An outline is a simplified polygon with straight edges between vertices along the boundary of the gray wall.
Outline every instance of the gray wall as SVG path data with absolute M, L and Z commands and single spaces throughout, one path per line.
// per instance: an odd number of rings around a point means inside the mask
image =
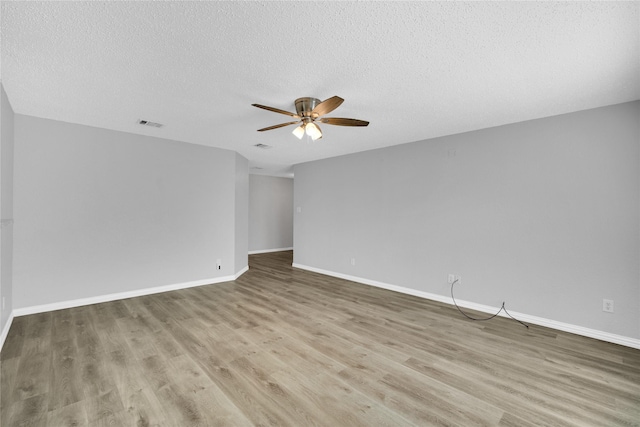
M 258 175 L 250 175 L 249 180 L 249 251 L 254 252 L 288 248 L 293 247 L 293 179 Z
M 244 162 L 230 151 L 31 117 L 17 114 L 15 118 L 15 164 L 14 207 L 17 220 L 14 226 L 14 309 L 215 278 L 234 274 L 243 261 L 235 260 L 235 239 L 243 225 L 235 218 L 237 167 Z M 216 259 L 222 259 L 222 270 L 216 270 Z
M 301 265 L 445 296 L 449 296 L 448 272 L 463 276 L 456 298 L 499 308 L 504 300 L 512 311 L 633 338 L 640 338 L 640 149 L 640 101 L 429 140 L 356 154 L 296 165 L 294 205 L 302 210 L 294 215 L 294 263 Z M 614 314 L 602 312 L 602 299 L 614 299 Z
M 13 241 L 13 167 L 14 133 L 14 113 L 2 85 L 0 83 L 0 185 L 1 189 L 0 196 L 0 321 L 0 333 L 3 331 L 13 307 L 12 276 Z M 4 309 L 2 305 L 2 299 L 4 299 Z
M 249 193 L 249 168 L 247 159 L 236 153 L 235 156 L 235 165 L 236 169 L 235 178 L 235 210 L 234 214 L 235 230 L 234 240 L 235 246 L 235 271 L 238 272 L 248 266 L 248 239 Z

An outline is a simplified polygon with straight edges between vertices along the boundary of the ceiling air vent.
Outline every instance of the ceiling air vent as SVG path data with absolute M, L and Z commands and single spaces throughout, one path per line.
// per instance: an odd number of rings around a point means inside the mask
M 163 124 L 158 123 L 145 120 L 140 120 L 139 119 L 138 124 L 146 126 L 154 127 L 158 128 L 163 127 Z
M 264 144 L 259 143 L 254 145 L 255 147 L 263 149 L 267 149 L 271 148 L 271 146 Z

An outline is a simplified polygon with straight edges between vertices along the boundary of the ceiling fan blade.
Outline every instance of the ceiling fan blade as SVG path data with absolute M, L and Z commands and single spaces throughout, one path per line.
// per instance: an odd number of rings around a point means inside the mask
M 259 131 L 265 131 L 275 129 L 286 126 L 299 123 L 299 121 L 292 121 L 294 122 L 289 122 L 275 125 L 267 127 L 260 129 L 257 130 Z
M 334 110 L 344 102 L 344 99 L 337 96 L 333 96 L 317 105 L 311 112 L 311 116 L 314 118 L 327 114 Z
M 291 116 L 295 118 L 299 118 L 301 117 L 294 113 L 272 107 L 262 105 L 258 104 L 251 104 L 252 106 L 264 109 L 270 111 Z
M 361 120 L 348 118 L 320 118 L 319 121 L 326 124 L 344 126 L 367 126 L 370 122 Z

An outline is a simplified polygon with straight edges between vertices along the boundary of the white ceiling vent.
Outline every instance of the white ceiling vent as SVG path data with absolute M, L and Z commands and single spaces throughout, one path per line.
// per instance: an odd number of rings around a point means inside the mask
M 138 124 L 146 126 L 154 127 L 158 128 L 163 127 L 163 124 L 158 123 L 145 120 L 140 120 L 139 119 Z
M 263 149 L 268 149 L 272 147 L 270 146 L 265 144 L 259 143 L 254 145 L 255 147 Z

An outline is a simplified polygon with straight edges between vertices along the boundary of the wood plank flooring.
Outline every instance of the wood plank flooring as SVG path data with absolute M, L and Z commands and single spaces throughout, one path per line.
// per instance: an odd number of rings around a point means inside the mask
M 250 270 L 236 281 L 82 307 L 15 318 L 1 355 L 0 425 L 7 426 L 467 426 L 640 426 L 640 351 L 532 325 L 528 330 L 512 320 L 497 318 L 488 322 L 470 322 L 448 305 L 291 268 L 292 251 L 250 256 Z

